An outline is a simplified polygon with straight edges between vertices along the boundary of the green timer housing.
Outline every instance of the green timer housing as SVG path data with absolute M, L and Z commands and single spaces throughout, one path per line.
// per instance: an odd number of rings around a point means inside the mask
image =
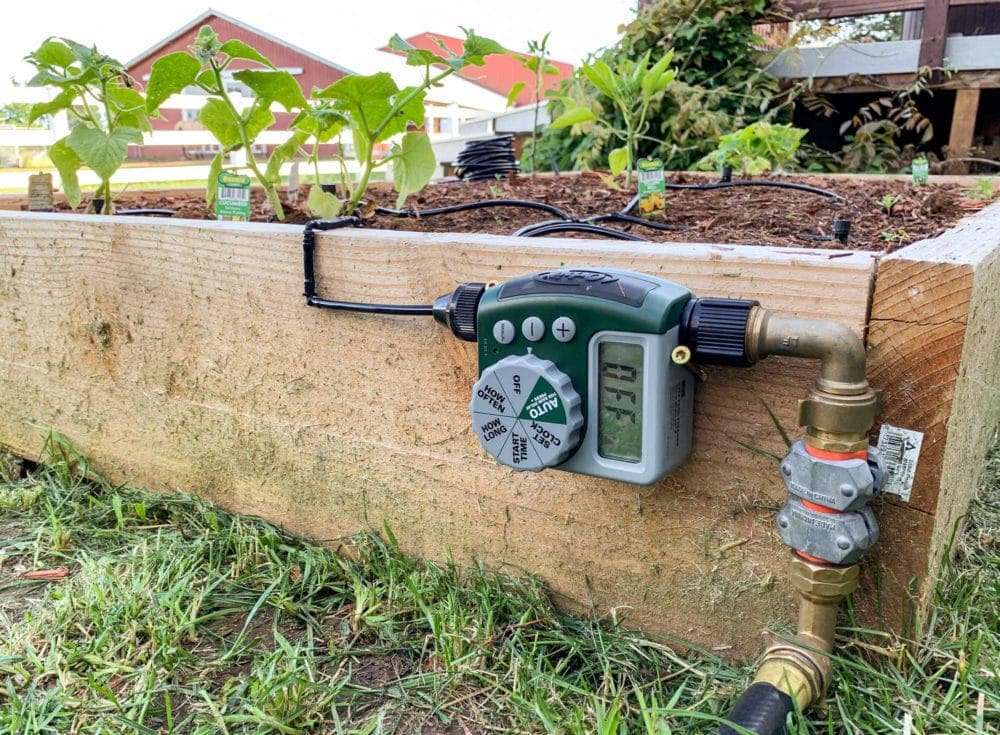
M 476 320 L 480 380 L 475 385 L 470 406 L 475 430 L 485 449 L 502 463 L 519 470 L 537 471 L 548 467 L 639 484 L 653 484 L 684 460 L 691 449 L 694 379 L 692 371 L 671 361 L 671 351 L 677 346 L 682 314 L 692 295 L 684 286 L 650 276 L 615 270 L 570 269 L 550 271 L 523 277 L 487 289 L 479 302 Z

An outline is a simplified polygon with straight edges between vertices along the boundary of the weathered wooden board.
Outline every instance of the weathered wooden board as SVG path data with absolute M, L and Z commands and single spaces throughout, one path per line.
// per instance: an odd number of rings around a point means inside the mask
M 767 410 L 794 436 L 796 402 L 814 378 L 814 363 L 774 359 L 746 371 L 713 367 L 697 398 L 694 455 L 677 472 L 655 487 L 644 488 L 563 473 L 517 474 L 497 465 L 480 450 L 468 417 L 469 390 L 477 375 L 473 349 L 427 318 L 352 315 L 308 308 L 301 297 L 301 230 L 290 226 L 0 213 L 0 442 L 27 456 L 39 452 L 42 426 L 64 432 L 109 477 L 168 491 L 180 488 L 205 495 L 233 510 L 259 515 L 322 540 L 389 523 L 406 551 L 441 559 L 446 553 L 540 574 L 568 606 L 593 604 L 626 612 L 627 624 L 681 636 L 741 656 L 755 653 L 761 628 L 793 619 L 792 599 L 783 573 L 787 554 L 773 530 L 773 516 L 785 493 L 770 454 L 783 454 L 784 444 Z M 320 294 L 333 298 L 424 304 L 463 281 L 501 279 L 560 265 L 611 266 L 652 273 L 683 283 L 699 294 L 754 298 L 778 312 L 842 320 L 861 332 L 866 326 L 876 260 L 869 254 L 750 247 L 511 239 L 487 236 L 345 231 L 320 235 L 317 262 Z M 891 505 L 892 522 L 881 548 L 883 605 L 903 607 L 914 557 L 926 568 L 935 531 L 934 509 Z
M 892 531 L 899 513 L 915 510 L 926 515 L 931 535 L 929 550 L 905 544 L 880 546 L 879 557 L 892 572 L 889 584 L 896 587 L 911 586 L 914 598 L 888 596 L 880 613 L 891 627 L 913 622 L 919 626 L 930 605 L 940 564 L 974 493 L 986 452 L 1000 425 L 1000 204 L 996 204 L 941 236 L 908 247 L 881 259 L 873 300 L 869 337 L 869 375 L 871 382 L 885 390 L 880 422 L 924 432 L 913 492 L 907 505 L 888 495 L 880 517 L 881 526 Z M 889 561 L 885 556 L 895 553 L 899 558 Z

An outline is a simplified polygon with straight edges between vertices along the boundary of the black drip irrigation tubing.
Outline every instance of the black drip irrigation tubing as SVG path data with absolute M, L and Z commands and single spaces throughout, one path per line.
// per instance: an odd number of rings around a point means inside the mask
M 665 231 L 677 231 L 691 228 L 687 226 L 653 222 L 626 214 L 635 204 L 630 204 L 626 210 L 579 219 L 554 206 L 539 202 L 527 200 L 506 200 L 498 199 L 480 201 L 418 211 L 410 209 L 402 210 L 380 207 L 375 208 L 376 213 L 390 216 L 416 218 L 462 212 L 493 207 L 518 207 L 544 211 L 559 218 L 526 226 L 516 231 L 513 236 L 533 237 L 562 232 L 584 232 L 589 234 L 602 235 L 610 238 L 645 241 L 645 239 L 620 230 L 599 226 L 598 222 L 615 221 Z
M 407 217 L 416 218 L 454 213 L 492 207 L 516 207 L 540 210 L 554 215 L 564 221 L 570 222 L 577 221 L 574 217 L 556 207 L 540 202 L 525 200 L 514 200 L 496 199 L 494 200 L 485 200 L 449 206 L 416 211 L 411 209 L 402 210 L 379 207 L 375 209 L 375 213 L 399 217 Z
M 751 187 L 755 186 L 764 187 L 792 189 L 835 199 L 843 202 L 847 202 L 846 198 L 833 192 L 820 188 L 798 183 L 767 180 L 740 180 L 738 181 L 718 181 L 705 184 L 676 184 L 666 183 L 665 188 L 675 190 L 706 190 L 735 187 Z
M 600 222 L 618 222 L 663 231 L 680 231 L 692 229 L 688 226 L 649 221 L 630 214 L 640 200 L 635 195 L 622 210 L 579 219 L 554 206 L 537 201 L 502 199 L 484 200 L 422 210 L 375 207 L 375 213 L 400 218 L 421 218 L 496 207 L 507 207 L 533 209 L 551 214 L 558 218 L 528 225 L 512 233 L 516 237 L 536 237 L 554 234 L 572 232 L 598 235 L 614 239 L 637 241 L 649 241 L 644 238 L 626 231 L 600 226 Z M 740 186 L 758 186 L 801 190 L 847 203 L 847 199 L 830 191 L 802 184 L 766 180 L 736 181 L 722 179 L 708 184 L 666 184 L 667 189 L 684 190 L 707 190 Z M 315 220 L 307 224 L 307 237 L 312 239 L 314 231 L 350 225 L 361 227 L 363 223 L 360 219 L 354 217 L 335 220 Z M 834 236 L 802 234 L 803 238 L 819 240 L 834 239 Z M 846 242 L 846 232 L 835 238 Z M 316 298 L 314 294 L 306 296 L 312 301 L 323 301 Z M 347 305 L 338 308 L 353 308 Z
M 551 234 L 573 232 L 592 234 L 599 234 L 614 239 L 648 242 L 645 238 L 623 231 L 604 227 L 585 221 L 550 220 L 523 227 L 513 233 L 513 237 L 537 237 Z

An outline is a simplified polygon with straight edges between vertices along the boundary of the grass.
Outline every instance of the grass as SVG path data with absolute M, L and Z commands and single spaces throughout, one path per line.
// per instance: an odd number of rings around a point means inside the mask
M 572 733 L 710 733 L 752 677 L 753 666 L 732 666 L 710 653 L 688 648 L 682 657 L 660 641 L 623 629 L 616 619 L 574 618 L 555 610 L 538 579 L 493 573 L 479 565 L 429 564 L 401 554 L 390 531 L 338 540 L 339 554 L 288 534 L 262 521 L 227 514 L 190 495 L 160 495 L 109 484 L 89 471 L 85 459 L 55 435 L 47 441 L 45 463 L 25 474 L 12 462 L 0 468 L 0 733 L 410 733 L 549 732 Z M 911 721 L 913 733 L 988 733 L 1000 727 L 1000 620 L 1000 451 L 994 451 L 969 527 L 943 577 L 928 635 L 913 642 L 854 627 L 845 616 L 834 684 L 825 702 L 792 722 L 792 733 L 904 733 L 903 719 Z M 63 569 L 69 574 L 50 581 L 25 580 L 24 571 Z

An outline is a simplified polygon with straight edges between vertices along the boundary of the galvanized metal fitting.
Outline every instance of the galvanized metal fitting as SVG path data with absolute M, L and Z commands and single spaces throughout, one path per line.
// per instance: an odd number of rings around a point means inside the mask
M 856 458 L 839 460 L 822 459 L 809 454 L 804 443 L 801 439 L 793 444 L 781 464 L 782 477 L 790 494 L 819 505 L 841 512 L 852 511 L 866 506 L 881 490 L 884 476 L 881 467 L 881 459 L 876 448 L 869 446 L 867 459 Z
M 878 523 L 870 507 L 843 513 L 828 513 L 808 507 L 798 498 L 792 497 L 778 512 L 778 531 L 781 535 L 781 540 L 794 549 L 831 564 L 852 564 L 861 559 L 878 541 Z
M 778 513 L 777 522 L 782 540 L 791 548 L 832 564 L 843 565 L 856 563 L 872 548 L 878 539 L 879 529 L 873 512 L 867 507 L 846 513 L 826 512 L 808 507 L 801 499 L 792 496 Z

